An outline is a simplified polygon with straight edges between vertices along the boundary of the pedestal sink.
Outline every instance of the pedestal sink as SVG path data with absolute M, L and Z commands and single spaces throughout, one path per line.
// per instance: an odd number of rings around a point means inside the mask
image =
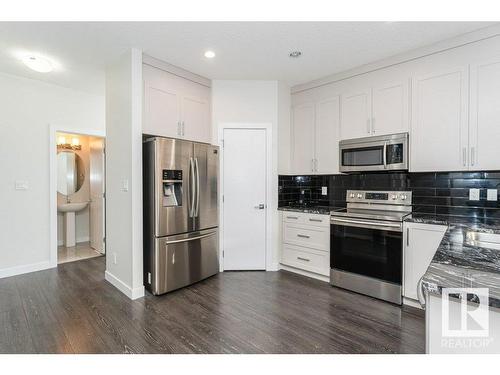
M 82 210 L 88 206 L 88 202 L 70 202 L 58 204 L 58 212 L 64 213 L 64 243 L 66 247 L 72 247 L 76 245 L 76 230 L 75 213 Z

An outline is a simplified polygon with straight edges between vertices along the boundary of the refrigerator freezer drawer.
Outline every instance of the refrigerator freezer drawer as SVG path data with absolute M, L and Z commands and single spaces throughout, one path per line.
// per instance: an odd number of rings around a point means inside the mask
M 219 272 L 218 245 L 218 228 L 211 229 L 156 239 L 155 247 L 153 255 L 155 259 L 152 275 L 151 292 L 155 295 L 159 295 L 197 282 L 213 275 Z

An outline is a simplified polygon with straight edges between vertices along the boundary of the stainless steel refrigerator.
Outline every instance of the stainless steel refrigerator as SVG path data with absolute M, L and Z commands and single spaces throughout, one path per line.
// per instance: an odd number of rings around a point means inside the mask
M 143 144 L 144 248 L 144 284 L 151 293 L 159 295 L 189 285 L 213 275 L 219 271 L 218 244 L 218 203 L 217 199 L 218 183 L 219 153 L 218 147 L 200 143 L 159 137 L 145 139 Z

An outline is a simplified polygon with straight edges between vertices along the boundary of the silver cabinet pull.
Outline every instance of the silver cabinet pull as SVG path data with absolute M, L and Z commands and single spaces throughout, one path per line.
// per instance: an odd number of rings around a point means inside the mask
M 323 222 L 323 220 L 321 219 L 316 219 L 310 218 L 309 221 L 314 222 Z
M 311 171 L 314 172 L 314 159 L 311 159 Z
M 301 234 L 297 234 L 297 237 L 304 238 L 310 238 L 310 236 Z
M 471 147 L 470 152 L 471 165 L 474 166 L 475 162 L 475 147 Z
M 175 251 L 173 251 L 172 256 L 172 264 L 175 264 Z
M 186 122 L 182 121 L 181 126 L 181 130 L 182 134 L 180 135 L 184 136 L 185 134 L 185 123 Z
M 407 226 L 406 241 L 407 246 L 409 246 L 409 229 Z
M 305 261 L 309 262 L 310 260 L 311 259 L 301 257 L 297 257 L 297 259 L 304 261 Z
M 287 219 L 292 219 L 296 220 L 299 218 L 295 216 L 286 216 Z
M 370 134 L 371 134 L 371 126 L 369 117 L 366 121 L 367 127 L 367 133 Z
M 463 147 L 463 166 L 466 166 L 467 164 L 467 151 L 466 147 Z
M 182 134 L 182 126 L 180 121 L 178 121 L 177 124 L 177 135 L 181 136 Z
M 375 118 L 372 118 L 371 121 L 372 121 L 371 124 L 371 129 L 373 134 L 375 134 Z

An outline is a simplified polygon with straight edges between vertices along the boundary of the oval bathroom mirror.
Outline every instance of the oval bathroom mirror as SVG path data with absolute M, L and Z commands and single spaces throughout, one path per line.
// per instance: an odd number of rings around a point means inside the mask
M 59 193 L 67 196 L 78 192 L 82 186 L 85 178 L 85 170 L 82 158 L 77 154 L 71 151 L 62 151 L 57 154 L 57 173 L 58 177 L 57 186 L 57 190 Z

